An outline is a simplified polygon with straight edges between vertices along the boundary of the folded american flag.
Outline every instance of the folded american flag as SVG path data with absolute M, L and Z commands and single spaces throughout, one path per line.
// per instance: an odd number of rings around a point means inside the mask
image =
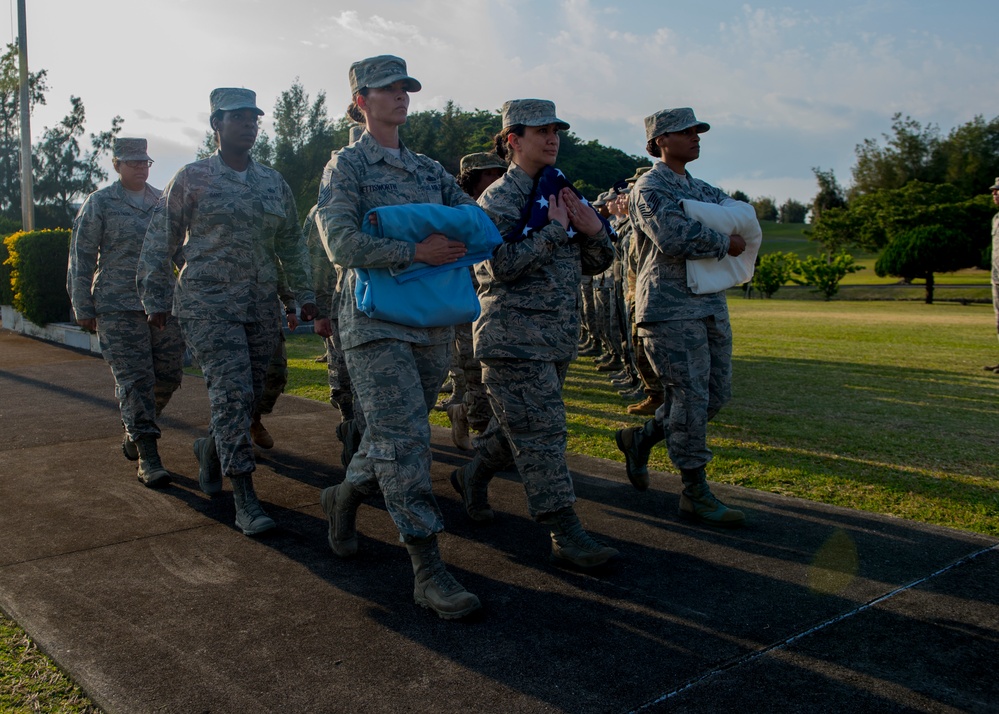
M 553 195 L 557 196 L 563 188 L 568 187 L 585 205 L 589 206 L 588 202 L 576 188 L 570 183 L 561 170 L 547 165 L 537 178 L 531 199 L 525 207 L 520 221 L 515 228 L 502 238 L 506 242 L 519 242 L 529 237 L 533 231 L 541 229 L 549 224 L 548 207 L 548 197 Z M 608 221 L 597 214 L 609 236 L 616 240 L 616 235 Z M 571 225 L 566 229 L 571 243 L 576 241 L 577 233 Z

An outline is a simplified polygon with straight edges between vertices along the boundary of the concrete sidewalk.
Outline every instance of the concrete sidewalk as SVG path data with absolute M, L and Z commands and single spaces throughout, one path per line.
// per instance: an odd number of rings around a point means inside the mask
M 446 476 L 468 457 L 451 446 L 447 431 L 434 429 L 434 488 L 449 530 L 441 537 L 444 556 L 456 577 L 484 602 L 484 615 L 471 623 L 445 622 L 412 604 L 412 572 L 393 525 L 380 503 L 360 510 L 361 554 L 352 561 L 339 561 L 328 549 L 318 490 L 343 479 L 334 429 L 337 418 L 328 404 L 284 396 L 267 422 L 277 446 L 259 457 L 257 491 L 280 528 L 268 537 L 249 539 L 234 528 L 231 492 L 211 500 L 199 491 L 191 442 L 206 431 L 209 409 L 202 380 L 188 377 L 165 412 L 160 450 L 175 483 L 163 491 L 145 489 L 119 451 L 121 432 L 110 373 L 101 359 L 0 330 L 0 606 L 107 712 L 600 712 L 655 711 L 878 712 L 999 711 L 999 550 L 996 539 L 727 486 L 715 488 L 723 500 L 749 512 L 750 527 L 729 533 L 684 524 L 676 519 L 679 478 L 658 473 L 646 494 L 631 489 L 620 463 L 572 457 L 581 518 L 590 530 L 623 552 L 619 565 L 598 577 L 555 569 L 547 563 L 547 534 L 527 517 L 523 487 L 513 475 L 495 479 L 490 498 L 499 515 L 491 526 L 474 527 L 466 518 Z

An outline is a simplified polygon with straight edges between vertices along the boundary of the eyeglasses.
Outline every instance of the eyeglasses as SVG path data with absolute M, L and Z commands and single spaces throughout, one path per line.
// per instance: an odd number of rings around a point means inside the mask
M 153 164 L 153 160 L 128 160 L 126 161 L 122 161 L 121 163 L 133 169 L 148 168 Z

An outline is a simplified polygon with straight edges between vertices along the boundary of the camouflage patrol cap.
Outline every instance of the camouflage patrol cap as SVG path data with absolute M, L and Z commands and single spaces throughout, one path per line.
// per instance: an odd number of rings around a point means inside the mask
M 502 106 L 502 126 L 505 128 L 516 125 L 521 125 L 535 127 L 556 124 L 560 130 L 566 130 L 570 128 L 569 124 L 557 117 L 554 103 L 548 100 L 534 99 L 519 99 L 505 102 Z
M 994 184 L 989 188 L 990 191 L 994 191 L 999 190 L 999 177 L 997 177 Z
M 598 208 L 606 205 L 609 197 L 612 192 L 608 191 L 604 191 L 599 194 L 597 198 L 591 202 L 592 207 Z
M 507 166 L 506 161 L 493 152 L 477 152 L 462 157 L 460 161 L 460 172 L 489 169 L 494 168 L 506 170 Z
M 633 184 L 643 175 L 653 168 L 650 164 L 645 166 L 639 166 L 636 170 L 634 175 L 626 179 L 627 184 Z
M 401 58 L 390 55 L 380 55 L 355 62 L 350 66 L 349 73 L 350 88 L 352 97 L 356 96 L 361 89 L 368 88 L 382 88 L 401 80 L 407 81 L 406 92 L 416 92 L 422 89 L 420 82 L 407 74 L 406 62 Z
M 147 151 L 147 140 L 143 138 L 122 138 L 116 137 L 113 141 L 113 158 L 122 161 L 142 160 L 151 161 Z
M 646 137 L 648 141 L 663 134 L 682 131 L 691 127 L 696 127 L 699 134 L 710 130 L 710 125 L 704 122 L 699 122 L 696 118 L 692 109 L 686 108 L 665 109 L 645 118 Z
M 230 111 L 240 109 L 254 109 L 259 116 L 265 114 L 256 104 L 256 95 L 254 91 L 243 88 L 215 88 L 210 95 L 211 114 L 221 111 Z

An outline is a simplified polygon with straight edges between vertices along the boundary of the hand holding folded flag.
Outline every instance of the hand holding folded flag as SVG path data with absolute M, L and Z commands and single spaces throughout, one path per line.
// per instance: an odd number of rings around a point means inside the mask
M 589 203 L 575 187 L 570 183 L 561 170 L 554 167 L 545 167 L 538 177 L 531 199 L 526 205 L 520 221 L 515 228 L 502 238 L 507 242 L 519 242 L 529 237 L 531 233 L 547 226 L 550 221 L 549 210 L 549 197 L 558 196 L 566 188 L 578 198 L 584 206 L 592 210 Z M 603 217 L 596 214 L 608 234 L 613 237 L 615 234 L 609 223 Z M 571 242 L 576 240 L 577 232 L 571 224 L 566 229 Z M 569 221 L 574 222 L 571 216 Z

